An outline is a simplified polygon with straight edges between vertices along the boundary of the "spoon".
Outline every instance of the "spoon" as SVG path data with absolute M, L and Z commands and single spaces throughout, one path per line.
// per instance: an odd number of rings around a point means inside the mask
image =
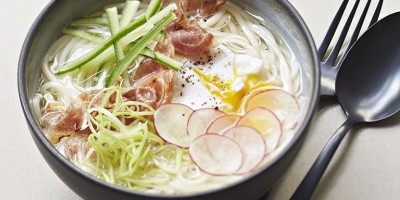
M 330 139 L 293 195 L 291 200 L 306 200 L 310 199 L 316 187 L 327 167 L 330 161 L 342 140 L 353 125 L 364 122 L 375 122 L 390 117 L 400 110 L 400 12 L 388 16 L 378 22 L 364 33 L 362 37 L 357 41 L 348 53 L 338 73 L 336 80 L 336 92 L 338 101 L 347 116 L 347 120 L 344 123 L 334 134 Z

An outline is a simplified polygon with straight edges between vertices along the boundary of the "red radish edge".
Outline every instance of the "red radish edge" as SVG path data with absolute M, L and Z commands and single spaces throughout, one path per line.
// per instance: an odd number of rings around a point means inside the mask
M 273 92 L 280 92 L 284 93 L 294 101 L 298 111 L 300 111 L 300 106 L 298 100 L 291 94 L 286 91 L 279 89 L 267 89 L 265 90 L 257 91 L 255 94 L 248 99 L 244 107 L 246 109 L 243 109 L 247 112 L 252 109 L 258 107 L 263 107 L 271 110 L 272 111 L 271 109 L 262 105 L 256 106 L 250 109 L 248 108 L 250 103 L 254 98 L 262 93 Z M 282 124 L 283 122 L 283 120 L 279 117 L 277 118 L 281 120 Z M 293 128 L 297 123 L 294 123 Z M 298 120 L 298 119 L 294 121 L 292 122 L 294 122 Z
M 199 169 L 205 173 L 215 176 L 224 176 L 234 174 L 240 169 L 243 164 L 243 152 L 238 143 L 233 139 L 219 134 L 215 134 L 211 133 L 209 134 L 201 135 L 195 139 L 189 149 L 189 155 L 194 164 L 199 167 Z M 228 141 L 233 142 L 230 144 L 234 144 L 238 148 L 235 150 L 239 150 L 239 151 L 235 153 L 240 153 L 239 157 L 240 158 L 239 165 L 235 166 L 235 170 L 232 170 L 232 172 L 222 173 L 209 172 L 211 171 L 209 170 L 204 169 L 204 166 L 201 166 L 201 165 L 193 155 L 194 152 L 192 152 L 194 147 L 192 146 L 197 142 L 206 137 L 214 137 L 225 138 L 227 142 Z M 238 158 L 236 154 L 233 156 L 230 156 L 225 154 L 221 157 L 223 158 L 227 158 L 231 159 L 234 158 Z M 207 151 L 211 153 L 212 150 L 208 144 L 207 147 Z M 216 145 L 218 146 L 213 146 L 216 147 L 221 147 L 221 145 Z M 227 148 L 224 148 L 224 152 L 226 152 Z M 212 156 L 214 160 L 216 158 L 215 157 L 211 155 L 209 156 Z M 228 162 L 231 163 L 233 162 Z
M 274 112 L 269 109 L 262 107 L 256 107 L 246 112 L 246 114 L 241 117 L 236 124 L 238 126 L 248 126 L 257 130 L 256 128 L 249 125 L 248 124 L 242 125 L 240 123 L 241 120 L 246 119 L 245 117 L 254 110 L 259 109 L 265 110 L 266 111 L 271 114 L 275 118 L 279 125 L 279 135 L 278 140 L 274 148 L 269 151 L 266 152 L 266 156 L 268 155 L 276 149 L 280 145 L 283 132 L 282 124 L 281 122 Z M 269 145 L 267 144 L 266 146 L 268 147 Z M 261 132 L 260 134 L 262 135 Z
M 188 113 L 187 120 L 188 120 L 193 111 L 190 107 L 183 104 L 177 103 L 171 103 L 169 104 L 164 104 L 159 107 L 156 111 L 153 117 L 153 122 L 156 133 L 161 139 L 167 143 L 174 145 L 180 148 L 187 149 L 189 148 L 190 144 L 185 145 L 185 144 L 178 143 L 175 141 L 171 141 L 171 139 L 167 139 L 165 133 L 163 135 L 162 131 L 157 128 L 158 126 L 156 115 L 157 111 L 161 112 L 159 110 L 159 109 L 166 106 L 183 106 L 191 110 L 192 111 L 189 115 Z M 187 135 L 187 129 L 185 128 L 181 131 L 185 131 L 184 135 L 188 136 Z M 186 126 L 187 123 L 183 123 L 186 124 L 183 126 Z
M 241 116 L 240 115 L 232 114 L 225 114 L 227 115 L 223 115 L 216 118 L 211 122 L 209 124 L 206 129 L 206 133 L 208 134 L 209 133 L 222 134 L 224 132 L 228 129 L 236 125 L 241 118 Z M 214 126 L 218 124 L 216 123 L 224 123 L 219 121 L 222 119 L 227 117 L 236 117 L 237 119 L 232 122 L 234 123 L 230 124 L 226 124 L 226 126 L 220 126 L 225 128 L 216 131 L 214 130 L 210 130 L 211 128 L 215 128 Z
M 213 108 L 200 108 L 202 109 L 195 110 L 189 117 L 187 124 L 187 132 L 190 137 L 194 139 L 195 138 L 201 135 L 205 134 L 209 124 L 218 117 L 225 115 L 225 113 L 221 111 L 217 110 Z M 201 131 L 201 133 L 195 133 L 198 135 L 195 135 L 190 131 L 192 126 L 190 123 L 194 120 L 195 120 L 194 118 L 195 114 L 205 111 L 214 112 L 215 114 L 213 115 L 219 115 L 212 118 L 212 119 L 208 121 L 204 121 L 204 118 L 201 116 L 198 117 L 201 118 L 201 122 L 205 123 L 204 124 L 204 130 Z
M 225 131 L 224 136 L 234 139 L 239 145 L 241 148 L 244 155 L 243 156 L 243 163 L 241 167 L 235 174 L 240 175 L 242 175 L 250 172 L 256 169 L 261 164 L 265 157 L 266 153 L 267 145 L 263 136 L 257 130 L 252 127 L 248 126 L 235 126 Z M 244 129 L 250 129 L 246 131 L 253 131 L 251 132 L 246 132 L 245 134 L 250 136 L 250 134 L 253 134 L 253 136 L 257 137 L 261 144 L 257 144 L 253 142 L 249 145 L 247 145 L 238 139 L 237 137 L 229 135 L 233 131 L 236 129 Z M 248 160 L 250 159 L 248 153 L 254 155 L 254 147 L 260 147 L 260 149 L 256 149 L 256 151 L 259 151 L 259 156 L 254 158 L 255 157 L 251 158 L 254 160 Z M 253 149 L 250 149 L 250 152 L 246 151 L 246 147 L 248 151 L 250 146 L 250 148 L 253 147 Z M 246 166 L 246 162 L 249 165 L 251 166 Z M 246 167 L 248 168 L 243 168 Z

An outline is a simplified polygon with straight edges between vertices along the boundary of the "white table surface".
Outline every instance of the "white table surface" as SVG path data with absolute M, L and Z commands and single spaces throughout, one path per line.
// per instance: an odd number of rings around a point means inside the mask
M 0 148 L 0 199 L 41 199 L 71 200 L 80 198 L 69 189 L 53 172 L 43 159 L 30 136 L 20 105 L 17 90 L 17 65 L 20 51 L 25 37 L 33 21 L 49 1 L 45 0 L 21 0 L 17 1 L 3 1 L 0 10 L 0 64 L 0 80 L 2 89 L 0 97 L 0 123 L 1 127 Z M 314 199 L 342 200 L 347 199 L 355 200 L 382 199 L 388 200 L 400 199 L 400 113 L 383 122 L 370 124 L 364 127 L 359 126 L 355 127 L 342 143 L 315 194 Z M 345 120 L 345 116 L 339 106 L 333 101 L 321 101 L 308 135 L 299 155 L 287 172 L 278 183 L 276 188 L 271 195 L 271 199 L 284 200 L 289 198 L 331 135 Z M 340 0 L 290 0 L 308 24 L 318 47 L 328 27 L 328 26 L 341 2 Z M 400 11 L 400 0 L 386 0 L 383 7 L 381 17 L 394 12 Z M 372 0 L 372 6 L 376 6 L 377 0 Z M 362 0 L 361 5 L 365 4 L 366 0 Z

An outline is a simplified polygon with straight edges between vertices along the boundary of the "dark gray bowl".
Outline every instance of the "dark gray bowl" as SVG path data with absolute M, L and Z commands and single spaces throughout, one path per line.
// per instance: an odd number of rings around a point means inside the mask
M 41 72 L 41 67 L 42 60 L 50 46 L 61 34 L 61 30 L 73 19 L 102 9 L 104 5 L 112 3 L 121 2 L 116 0 L 52 0 L 37 19 L 28 34 L 21 53 L 18 71 L 18 85 L 21 104 L 32 136 L 38 148 L 47 162 L 54 171 L 72 190 L 85 199 L 173 199 L 228 199 L 232 200 L 257 199 L 272 188 L 277 179 L 284 173 L 295 157 L 306 135 L 306 131 L 310 123 L 318 101 L 320 74 L 316 50 L 312 37 L 305 23 L 297 12 L 287 0 L 235 0 L 238 4 L 247 9 L 261 15 L 266 21 L 267 25 L 273 27 L 281 34 L 295 54 L 305 73 L 304 80 L 306 87 L 306 95 L 311 99 L 306 108 L 306 112 L 302 117 L 300 127 L 294 137 L 278 156 L 277 156 L 268 164 L 242 180 L 238 182 L 219 189 L 193 194 L 172 196 L 164 195 L 154 195 L 146 194 L 111 185 L 99 180 L 92 176 L 85 173 L 64 158 L 50 143 L 42 133 L 38 120 L 34 117 L 30 101 L 38 90 L 38 83 Z

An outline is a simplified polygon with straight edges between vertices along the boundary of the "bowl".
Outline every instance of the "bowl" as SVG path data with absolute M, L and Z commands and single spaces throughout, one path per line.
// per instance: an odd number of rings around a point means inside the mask
M 234 2 L 246 9 L 261 15 L 268 27 L 272 27 L 286 40 L 301 66 L 304 72 L 305 94 L 310 99 L 305 107 L 306 111 L 300 119 L 301 123 L 293 138 L 270 162 L 243 179 L 239 181 L 218 189 L 194 194 L 178 195 L 160 195 L 143 193 L 112 185 L 102 181 L 84 172 L 64 158 L 52 145 L 43 134 L 38 120 L 33 113 L 31 101 L 38 90 L 39 80 L 41 72 L 41 63 L 43 58 L 50 46 L 61 34 L 62 29 L 75 18 L 103 9 L 104 5 L 119 2 L 115 0 L 105 0 L 101 1 L 89 0 L 52 0 L 39 16 L 32 26 L 27 36 L 21 52 L 18 70 L 18 87 L 21 104 L 33 139 L 44 158 L 53 170 L 67 186 L 84 199 L 128 199 L 132 200 L 167 199 L 229 199 L 233 200 L 240 199 L 257 199 L 271 189 L 280 176 L 285 172 L 297 154 L 307 133 L 307 129 L 311 121 L 318 102 L 320 73 L 319 68 L 319 62 L 313 39 L 306 25 L 294 7 L 287 0 L 235 0 Z

